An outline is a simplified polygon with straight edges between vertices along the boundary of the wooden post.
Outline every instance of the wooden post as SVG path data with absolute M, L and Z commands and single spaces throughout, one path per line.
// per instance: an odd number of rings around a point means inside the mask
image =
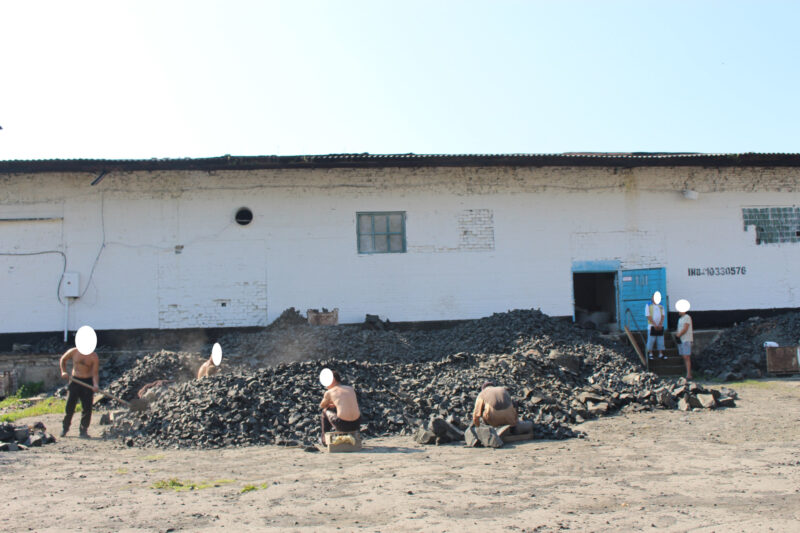
M 626 324 L 624 327 L 626 334 L 638 355 L 641 361 L 645 368 L 649 370 L 648 362 L 646 358 L 638 344 L 638 343 L 630 330 Z

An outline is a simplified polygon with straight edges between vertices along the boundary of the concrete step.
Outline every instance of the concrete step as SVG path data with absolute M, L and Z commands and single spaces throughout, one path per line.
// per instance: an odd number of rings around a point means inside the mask
M 686 371 L 682 356 L 674 355 L 672 356 L 668 356 L 667 359 L 663 359 L 655 358 L 651 360 L 648 360 L 648 369 L 652 372 L 660 376 L 665 376 L 684 375 Z

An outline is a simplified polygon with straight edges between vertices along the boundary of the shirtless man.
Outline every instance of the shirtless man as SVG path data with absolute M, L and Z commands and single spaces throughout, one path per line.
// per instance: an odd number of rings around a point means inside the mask
M 91 421 L 93 398 L 93 393 L 99 391 L 99 360 L 97 354 L 93 351 L 87 355 L 82 354 L 77 348 L 70 348 L 60 359 L 60 367 L 62 379 L 70 379 L 66 367 L 67 361 L 72 360 L 73 364 L 72 375 L 73 380 L 78 379 L 91 386 L 91 389 L 76 383 L 70 382 L 68 389 L 68 394 L 61 436 L 65 436 L 69 429 L 78 399 L 80 400 L 82 409 L 80 424 L 80 437 L 88 438 L 88 428 Z
M 473 426 L 478 427 L 482 420 L 490 426 L 497 427 L 508 425 L 514 426 L 518 424 L 517 413 L 510 395 L 505 387 L 498 387 L 487 381 L 483 386 L 481 392 L 476 400 L 475 408 L 473 414 Z
M 354 388 L 340 383 L 340 375 L 333 370 L 333 380 L 327 388 L 320 406 L 322 410 L 322 431 L 321 442 L 325 446 L 325 433 L 332 430 L 346 432 L 359 431 L 361 423 L 361 415 Z
M 209 376 L 209 377 L 214 375 L 219 372 L 219 367 L 214 364 L 210 356 L 209 359 L 202 364 L 198 371 L 197 377 L 198 379 Z

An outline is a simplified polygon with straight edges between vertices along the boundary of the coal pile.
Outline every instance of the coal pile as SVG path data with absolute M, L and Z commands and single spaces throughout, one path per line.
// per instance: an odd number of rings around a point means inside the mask
M 474 353 L 506 353 L 518 347 L 525 339 L 536 338 L 547 346 L 558 344 L 572 346 L 586 342 L 607 343 L 598 333 L 577 328 L 567 321 L 552 318 L 537 310 L 516 310 L 466 322 L 447 329 L 424 331 L 376 330 L 369 325 L 311 326 L 302 318 L 282 323 L 280 327 L 269 326 L 260 332 L 227 334 L 218 339 L 226 358 L 231 357 L 254 366 L 284 362 L 330 359 L 343 359 L 415 362 L 437 360 L 447 355 L 461 352 Z M 625 344 L 616 344 L 616 350 L 633 360 L 636 354 Z M 203 349 L 210 351 L 210 344 Z
M 702 351 L 693 361 L 694 365 L 708 376 L 724 381 L 737 380 L 762 377 L 766 372 L 766 351 L 763 345 L 765 341 L 773 341 L 782 346 L 795 346 L 800 344 L 800 313 L 793 312 L 769 318 L 753 317 L 725 331 Z
M 181 382 L 193 379 L 202 361 L 196 356 L 186 353 L 176 353 L 163 350 L 148 354 L 138 359 L 133 366 L 107 387 L 108 392 L 127 401 L 137 398 L 139 390 L 144 386 L 157 380 L 167 380 Z M 106 404 L 112 400 L 105 398 L 97 402 Z
M 75 345 L 63 342 L 63 337 L 57 335 L 52 335 L 38 339 L 30 344 L 25 351 L 28 353 L 62 353 Z
M 107 356 L 101 352 L 98 353 L 100 361 L 99 375 L 101 387 L 105 384 L 108 384 L 118 379 L 135 366 L 136 363 L 141 354 L 114 354 L 111 356 Z
M 178 384 L 156 399 L 148 412 L 126 412 L 116 417 L 105 435 L 124 438 L 129 445 L 167 447 L 215 447 L 258 444 L 308 444 L 319 438 L 319 403 L 324 391 L 317 381 L 319 373 L 325 366 L 339 371 L 345 382 L 355 386 L 365 421 L 362 430 L 368 436 L 411 434 L 434 418 L 444 418 L 461 429 L 469 422 L 477 393 L 486 380 L 507 387 L 515 400 L 520 418 L 532 421 L 535 438 L 558 439 L 577 436 L 571 424 L 626 409 L 677 408 L 682 401 L 686 409 L 732 405 L 734 397 L 682 382 L 663 382 L 654 374 L 643 373 L 630 348 L 537 312 L 517 310 L 462 324 L 448 330 L 430 332 L 364 331 L 352 326 L 314 327 L 296 324 L 274 330 L 274 336 L 285 341 L 295 339 L 292 356 L 309 360 L 286 362 L 262 369 L 226 373 Z M 288 349 L 266 335 L 255 337 L 263 348 Z M 161 357 L 170 358 L 170 352 L 162 352 Z
M 21 451 L 29 449 L 31 447 L 38 447 L 56 442 L 55 437 L 47 432 L 45 426 L 40 421 L 35 424 L 30 426 L 26 425 L 15 425 L 8 423 L 4 423 L 0 424 L 0 451 Z
M 308 324 L 308 320 L 298 311 L 293 306 L 283 311 L 280 316 L 269 325 L 266 329 L 266 331 L 270 331 L 280 329 L 291 326 L 304 325 Z

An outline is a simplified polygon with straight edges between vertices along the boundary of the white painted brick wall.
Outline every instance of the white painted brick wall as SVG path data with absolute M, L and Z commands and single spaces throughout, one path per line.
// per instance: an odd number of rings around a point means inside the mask
M 63 218 L 63 223 L 0 223 L 0 252 L 64 251 L 69 270 L 79 272 L 85 295 L 71 306 L 69 326 L 72 330 L 85 323 L 101 329 L 267 325 L 286 308 L 339 308 L 341 322 L 360 322 L 368 312 L 398 321 L 473 318 L 513 308 L 537 308 L 554 315 L 572 315 L 572 261 L 618 259 L 625 268 L 666 267 L 670 302 L 687 296 L 696 310 L 787 307 L 800 307 L 800 290 L 796 265 L 800 263 L 800 244 L 756 245 L 754 229 L 744 230 L 741 207 L 800 205 L 798 170 L 782 168 L 754 169 L 653 168 L 632 169 L 560 168 L 500 168 L 344 169 L 226 172 L 161 172 L 111 173 L 95 188 L 86 174 L 0 176 L 0 218 L 33 216 L 44 213 Z M 63 267 L 58 253 L 35 256 L 0 256 L 0 332 L 49 331 L 62 329 L 64 312 L 54 293 Z M 407 254 L 357 254 L 355 214 L 360 211 L 406 211 Z M 689 267 L 746 266 L 747 275 L 710 277 L 688 276 Z M 243 205 L 253 209 L 254 221 L 244 228 L 234 223 L 234 212 Z M 697 201 L 686 200 L 679 192 L 686 187 L 700 192 Z M 105 234 L 105 244 L 88 287 L 87 282 Z

